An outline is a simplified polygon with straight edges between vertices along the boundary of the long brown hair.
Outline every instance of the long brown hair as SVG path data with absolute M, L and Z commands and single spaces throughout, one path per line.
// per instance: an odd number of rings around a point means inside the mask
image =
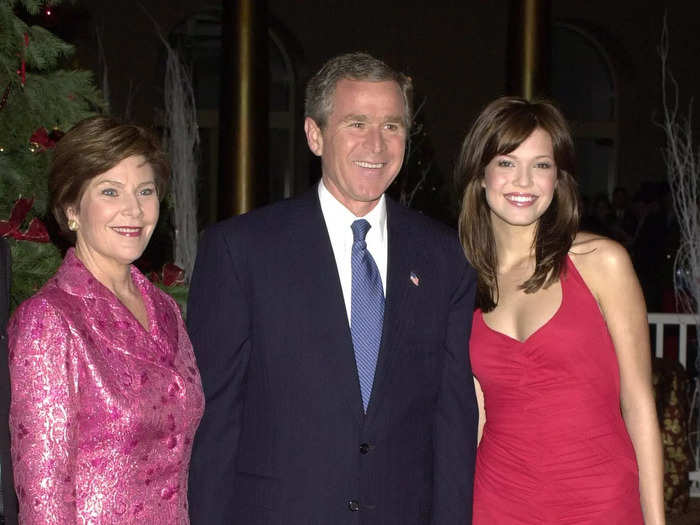
M 482 186 L 486 167 L 495 156 L 510 153 L 519 147 L 537 127 L 545 130 L 551 137 L 555 162 L 557 167 L 557 183 L 551 204 L 538 221 L 533 247 L 535 255 L 535 269 L 533 275 L 520 286 L 527 293 L 533 293 L 556 282 L 565 267 L 565 259 L 578 229 L 579 221 L 579 207 L 577 186 L 574 176 L 574 147 L 567 123 L 558 109 L 548 101 L 530 101 L 514 97 L 502 97 L 490 103 L 477 118 L 464 141 L 456 171 L 457 179 L 462 182 L 464 190 L 459 221 L 460 236 L 465 253 L 478 275 L 476 305 L 485 312 L 493 310 L 498 302 L 497 257 L 489 207 Z

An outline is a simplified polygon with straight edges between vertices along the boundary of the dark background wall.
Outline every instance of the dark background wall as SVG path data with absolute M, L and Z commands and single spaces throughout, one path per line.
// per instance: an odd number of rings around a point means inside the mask
M 507 0 L 434 2 L 373 0 L 351 1 L 332 0 L 318 1 L 268 0 L 270 22 L 283 29 L 295 49 L 300 84 L 331 55 L 352 50 L 365 50 L 382 58 L 413 77 L 419 99 L 426 97 L 423 115 L 430 142 L 434 149 L 437 170 L 449 175 L 462 140 L 473 118 L 486 102 L 506 93 L 507 68 L 506 63 L 510 4 Z M 653 1 L 566 0 L 552 2 L 552 21 L 577 24 L 595 38 L 612 66 L 616 83 L 618 129 L 616 138 L 618 183 L 634 191 L 644 180 L 662 180 L 665 176 L 662 152 L 665 136 L 652 120 L 661 110 L 659 46 L 663 15 L 667 10 L 671 42 L 670 64 L 681 88 L 681 108 L 685 111 L 690 97 L 700 92 L 700 76 L 696 72 L 700 46 L 697 30 L 698 2 L 688 0 L 663 2 Z M 162 107 L 162 48 L 144 8 L 156 21 L 165 35 L 203 8 L 215 6 L 217 2 L 174 0 L 111 1 L 105 0 L 85 0 L 78 8 L 89 23 L 72 28 L 71 39 L 78 47 L 78 61 L 85 67 L 100 71 L 93 27 L 101 29 L 113 112 L 147 123 L 153 122 L 158 108 Z
M 661 70 L 658 52 L 664 15 L 667 12 L 670 40 L 670 67 L 679 83 L 681 108 L 685 114 L 691 97 L 700 93 L 700 77 L 697 73 L 697 65 L 700 54 L 700 37 L 698 30 L 697 18 L 700 13 L 697 1 L 667 1 L 643 0 L 637 1 L 576 0 L 562 2 L 552 1 L 553 20 L 568 21 L 590 29 L 612 58 L 618 84 L 619 124 L 618 176 L 620 183 L 633 190 L 643 181 L 664 179 L 665 173 L 662 152 L 665 139 L 662 130 L 653 122 L 661 116 Z M 700 117 L 696 112 L 696 130 Z
M 339 53 L 355 50 L 364 50 L 381 57 L 413 78 L 418 101 L 426 96 L 424 111 L 425 122 L 437 154 L 439 167 L 443 172 L 449 170 L 472 119 L 479 108 L 491 99 L 504 93 L 507 16 L 507 0 L 497 0 L 490 2 L 437 2 L 435 6 L 426 7 L 426 2 L 403 2 L 396 8 L 397 2 L 347 2 L 339 1 L 317 2 L 314 9 L 301 9 L 292 2 L 273 0 L 269 2 L 270 12 L 285 23 L 298 38 L 306 57 L 309 71 L 313 72 L 329 57 Z

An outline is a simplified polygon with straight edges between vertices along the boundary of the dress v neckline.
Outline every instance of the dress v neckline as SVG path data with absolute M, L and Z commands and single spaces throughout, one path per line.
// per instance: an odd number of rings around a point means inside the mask
M 518 344 L 519 345 L 525 345 L 547 327 L 559 316 L 563 309 L 565 297 L 565 282 L 568 276 L 566 274 L 570 269 L 573 264 L 567 254 L 565 271 L 560 276 L 559 282 L 561 287 L 561 299 L 558 307 L 551 317 L 526 337 L 525 339 L 521 340 L 491 327 L 486 321 L 483 316 L 483 312 L 479 309 L 478 313 L 481 322 L 487 330 L 501 337 Z

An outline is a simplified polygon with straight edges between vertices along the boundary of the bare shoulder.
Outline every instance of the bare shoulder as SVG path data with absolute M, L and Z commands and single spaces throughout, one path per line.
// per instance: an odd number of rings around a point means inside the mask
M 576 235 L 570 250 L 570 256 L 576 265 L 583 264 L 590 264 L 603 267 L 598 269 L 603 271 L 608 270 L 614 271 L 616 267 L 629 263 L 630 259 L 627 250 L 619 243 L 609 238 L 588 232 L 581 232 Z
M 597 298 L 607 290 L 614 288 L 612 284 L 618 282 L 622 279 L 636 278 L 630 257 L 626 249 L 619 243 L 609 238 L 586 232 L 579 232 L 575 238 L 569 253 L 571 259 L 583 279 Z

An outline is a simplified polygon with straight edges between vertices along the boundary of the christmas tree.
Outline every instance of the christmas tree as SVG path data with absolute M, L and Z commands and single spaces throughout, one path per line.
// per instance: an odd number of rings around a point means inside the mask
M 61 254 L 52 241 L 45 225 L 50 213 L 47 209 L 47 173 L 51 150 L 64 131 L 83 118 L 105 110 L 106 106 L 90 72 L 72 69 L 68 65 L 75 49 L 42 26 L 41 21 L 51 17 L 60 0 L 45 2 L 33 0 L 0 0 L 0 235 L 9 239 L 13 260 L 12 306 L 16 305 L 31 295 L 55 272 L 61 261 Z

